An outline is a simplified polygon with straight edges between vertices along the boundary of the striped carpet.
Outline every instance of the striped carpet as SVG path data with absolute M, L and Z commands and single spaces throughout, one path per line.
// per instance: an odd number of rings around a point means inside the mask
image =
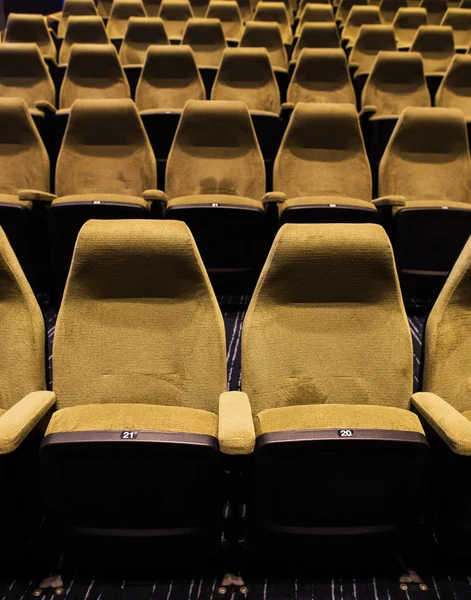
M 331 572 L 312 566 L 309 572 L 298 575 L 263 573 L 248 576 L 249 597 L 258 600 L 471 600 L 471 567 L 466 564 L 458 567 L 456 561 L 436 556 L 432 555 L 420 573 L 428 589 L 422 590 L 416 585 L 410 585 L 406 591 L 401 590 L 399 584 L 400 569 L 395 563 L 357 567 L 336 565 Z M 146 574 L 132 575 L 120 571 L 118 575 L 100 568 L 91 574 L 83 571 L 66 575 L 63 598 L 73 600 L 209 600 L 218 598 L 219 579 L 214 576 L 202 579 L 180 577 L 174 580 L 166 576 L 158 579 L 155 570 Z M 241 329 L 249 297 L 226 296 L 218 298 L 225 321 L 227 341 L 228 379 L 229 389 L 239 389 L 241 384 L 240 365 L 241 341 Z M 414 388 L 418 389 L 420 381 L 423 331 L 427 313 L 412 301 L 407 306 L 414 347 Z M 27 569 L 29 577 L 19 576 L 14 581 L 2 570 L 0 574 L 0 600 L 21 600 L 32 598 L 38 582 Z M 43 304 L 48 329 L 50 360 L 56 314 L 45 300 Z M 44 593 L 41 598 L 47 600 L 54 598 L 53 593 Z M 51 376 L 51 363 L 49 359 L 49 380 Z

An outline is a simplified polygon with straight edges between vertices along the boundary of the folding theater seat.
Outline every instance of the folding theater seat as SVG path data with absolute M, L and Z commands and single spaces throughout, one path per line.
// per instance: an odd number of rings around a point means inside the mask
M 372 182 L 370 169 L 361 132 L 358 115 L 354 104 L 305 103 L 298 102 L 294 109 L 275 161 L 273 176 L 273 202 L 277 202 L 280 222 L 375 222 L 379 214 L 372 202 Z
M 167 35 L 171 41 L 181 41 L 186 24 L 187 21 L 194 16 L 191 6 L 188 0 L 162 0 L 159 13 L 159 17 L 163 19 Z
M 422 56 L 424 64 L 424 69 L 430 91 L 433 98 L 452 59 L 453 59 L 455 52 L 453 31 L 450 26 L 421 26 L 418 30 L 410 50 L 419 52 Z
M 160 9 L 161 1 L 163 0 L 143 0 L 143 4 L 147 15 L 149 17 L 157 17 Z
M 298 37 L 304 24 L 310 22 L 321 22 L 330 23 L 334 22 L 334 15 L 332 6 L 329 4 L 319 4 L 307 3 L 303 10 L 296 28 L 295 37 Z
M 431 25 L 438 25 L 442 22 L 443 17 L 448 9 L 447 0 L 422 0 L 419 7 L 427 9 L 428 19 L 428 23 Z
M 12 42 L 19 43 L 33 43 L 37 44 L 41 53 L 45 59 L 56 60 L 57 54 L 55 45 L 44 16 L 37 14 L 22 14 L 10 13 L 7 20 L 6 29 L 4 36 L 4 43 L 8 43 Z
M 361 28 L 357 38 L 354 44 L 348 60 L 350 68 L 354 71 L 354 85 L 360 95 L 364 85 L 379 52 L 383 50 L 396 51 L 396 41 L 392 25 L 364 25 Z
M 70 16 L 97 16 L 98 14 L 94 0 L 65 0 L 63 7 L 58 23 L 57 30 L 57 34 L 59 38 L 64 38 L 67 26 L 67 23 Z
M 98 0 L 97 8 L 98 12 L 98 13 L 102 18 L 107 19 L 109 18 L 114 0 Z
M 221 64 L 212 89 L 211 100 L 242 100 L 248 107 L 268 173 L 275 157 L 281 140 L 280 105 L 280 93 L 267 50 L 263 48 L 231 48 L 225 50 L 222 59 Z
M 168 45 L 169 43 L 162 18 L 156 17 L 131 17 L 128 22 L 127 30 L 119 51 L 119 58 L 122 65 L 143 65 L 145 61 L 148 48 L 153 45 Z
M 251 2 L 251 0 L 236 0 L 240 10 L 243 22 L 245 23 L 251 20 L 253 15 L 253 8 Z
M 4 233 L 0 226 L 0 334 L 2 341 L 0 353 L 1 368 L 0 401 L 0 473 L 2 488 L 1 507 L 4 513 L 0 554 L 4 560 L 25 552 L 38 529 L 40 515 L 39 508 L 37 453 L 40 441 L 47 426 L 55 399 L 54 393 L 45 391 L 45 340 L 44 321 L 33 292 Z
M 471 120 L 471 55 L 464 55 L 456 54 L 451 62 L 435 97 L 435 106 L 445 108 L 456 108 L 462 110 L 467 120 Z
M 429 91 L 426 83 L 422 58 L 418 52 L 393 52 L 381 51 L 378 55 L 364 87 L 362 94 L 362 126 L 375 182 L 380 161 L 392 133 L 403 110 L 408 107 L 431 107 L 431 100 Z
M 60 47 L 59 54 L 59 64 L 64 65 L 68 63 L 72 45 L 75 44 L 109 44 L 110 42 L 102 18 L 97 16 L 95 17 L 71 16 L 68 20 L 64 38 Z
M 340 0 L 336 14 L 336 19 L 342 26 L 346 21 L 351 9 L 353 6 L 364 5 L 368 5 L 368 0 Z
M 283 43 L 287 45 L 291 45 L 293 40 L 292 35 L 291 23 L 288 12 L 283 2 L 259 2 L 255 10 L 253 18 L 255 22 L 259 21 L 266 22 L 275 22 L 279 24 L 282 36 Z
M 401 196 L 403 201 L 395 207 L 392 234 L 399 274 L 406 290 L 434 293 L 442 284 L 471 232 L 471 206 L 469 190 L 471 166 L 465 118 L 461 110 L 438 108 L 406 108 L 402 113 L 381 161 L 379 175 L 379 192 L 381 196 Z
M 353 6 L 350 11 L 341 34 L 342 39 L 350 46 L 352 45 L 358 36 L 361 26 L 368 24 L 379 25 L 382 21 L 378 6 L 361 6 Z
M 276 1 L 282 2 L 285 6 L 289 16 L 290 21 L 292 24 L 294 20 L 294 16 L 293 14 L 296 8 L 296 4 L 294 1 L 290 0 L 278 0 Z M 258 4 L 266 2 L 273 2 L 273 0 L 258 0 L 255 4 L 255 8 L 256 8 Z
M 160 200 L 162 193 L 157 190 L 157 177 L 156 162 L 150 143 L 135 105 L 130 99 L 102 99 L 98 100 L 76 100 L 72 107 L 61 149 L 57 160 L 55 190 L 57 197 L 52 203 L 49 212 L 51 239 L 51 260 L 58 291 L 65 280 L 77 234 L 84 222 L 91 218 L 117 219 L 122 218 L 148 218 L 153 200 Z
M 199 68 L 210 67 L 219 67 L 223 53 L 226 47 L 226 43 L 223 28 L 220 20 L 211 18 L 193 18 L 188 20 L 183 35 L 182 44 L 190 46 L 193 50 L 196 62 Z
M 185 224 L 173 221 L 91 221 L 84 226 L 79 236 L 56 327 L 53 353 L 54 383 L 58 409 L 48 425 L 40 450 L 42 489 L 47 524 L 60 552 L 67 548 L 69 540 L 89 555 L 128 556 L 131 548 L 146 560 L 172 561 L 197 560 L 219 552 L 223 509 L 221 445 L 236 446 L 231 437 L 232 421 L 239 416 L 237 407 L 224 402 L 226 385 L 226 351 L 223 319 L 193 238 Z
M 298 102 L 329 103 L 350 103 L 356 105 L 355 93 L 348 70 L 345 54 L 341 48 L 332 49 L 304 48 L 299 57 L 288 88 L 287 101 L 293 109 Z M 289 108 L 285 104 L 282 108 Z
M 227 283 L 240 289 L 245 285 L 252 286 L 265 257 L 266 231 L 265 211 L 262 202 L 266 189 L 264 164 L 248 109 L 244 101 L 213 101 L 209 102 L 190 100 L 185 106 L 167 162 L 165 190 L 168 200 L 165 213 L 166 218 L 184 220 L 192 231 L 209 274 L 218 290 L 224 290 Z
M 425 333 L 425 348 L 423 392 L 415 393 L 411 401 L 419 415 L 435 454 L 436 485 L 433 502 L 432 524 L 439 543 L 442 548 L 454 555 L 460 554 L 469 555 L 470 529 L 469 515 L 470 493 L 468 471 L 471 452 L 471 407 L 469 399 L 469 366 L 471 327 L 469 306 L 471 294 L 471 243 L 468 241 L 455 264 L 428 318 Z
M 380 6 L 380 10 L 383 22 L 386 24 L 392 24 L 394 21 L 398 10 L 405 8 L 408 8 L 408 0 L 381 0 Z
M 465 52 L 471 43 L 471 9 L 448 9 L 441 23 L 442 26 L 452 26 L 453 31 L 455 50 Z
M 107 31 L 110 38 L 124 38 L 126 31 L 128 22 L 130 17 L 147 17 L 146 12 L 142 0 L 114 0 L 107 25 Z
M 291 64 L 295 64 L 304 48 L 321 48 L 340 49 L 340 40 L 337 27 L 336 27 L 335 23 L 305 23 L 302 28 L 299 37 L 293 50 Z
M 184 106 L 188 100 L 205 100 L 206 96 L 203 81 L 196 64 L 193 52 L 189 46 L 179 45 L 170 46 L 153 46 L 148 49 L 147 57 L 136 90 L 136 104 L 151 142 L 158 165 L 158 171 L 163 177 L 166 162 Z
M 236 399 L 254 414 L 256 441 L 251 460 L 251 487 L 247 510 L 249 525 L 248 545 L 256 555 L 293 561 L 334 556 L 401 554 L 413 544 L 418 534 L 427 491 L 430 449 L 418 417 L 410 411 L 413 377 L 413 357 L 410 331 L 400 291 L 390 242 L 383 228 L 374 224 L 286 225 L 278 232 L 247 312 L 242 331 L 242 388 L 246 395 Z M 293 493 L 302 480 L 302 493 Z M 354 486 L 355 494 L 344 492 Z M 251 430 L 247 422 L 247 440 Z
M 402 48 L 407 49 L 411 46 L 419 27 L 428 24 L 427 17 L 427 11 L 423 8 L 400 8 L 397 12 L 393 22 L 393 26 L 397 42 L 398 48 Z
M 336 3 L 331 3 L 330 0 L 301 0 L 298 4 L 297 10 L 296 17 L 298 20 L 300 18 L 304 10 L 308 4 L 313 4 L 313 3 L 317 5 L 323 4 L 324 5 L 330 5 L 334 7 L 338 6 L 338 2 Z
M 242 16 L 236 0 L 211 0 L 207 8 L 206 18 L 212 18 L 219 19 L 221 22 L 225 37 L 228 44 L 237 45 L 241 38 L 244 28 L 242 20 Z

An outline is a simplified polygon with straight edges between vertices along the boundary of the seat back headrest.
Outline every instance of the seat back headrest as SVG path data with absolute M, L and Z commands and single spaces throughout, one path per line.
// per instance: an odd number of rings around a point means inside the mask
M 435 97 L 435 106 L 445 108 L 454 108 L 461 109 L 468 120 L 471 115 L 471 55 L 455 54 L 441 83 Z
M 428 25 L 419 27 L 411 48 L 411 51 L 441 53 L 454 53 L 454 46 L 453 29 L 449 26 L 438 26 Z
M 7 21 L 4 42 L 37 43 L 42 55 L 56 59 L 57 52 L 51 35 L 47 26 L 46 18 L 42 15 L 36 14 L 24 14 L 10 13 Z
M 240 23 L 242 22 L 242 18 L 239 6 L 236 0 L 211 0 L 208 6 L 206 17 L 209 18 L 216 18 L 221 20 L 221 22 L 235 22 Z
M 142 65 L 144 64 L 148 47 L 152 45 L 168 45 L 169 41 L 165 29 L 163 20 L 158 17 L 130 17 L 125 36 L 119 52 L 119 58 L 122 65 Z
M 62 12 L 58 27 L 57 33 L 59 38 L 63 38 L 65 34 L 68 20 L 70 16 L 98 16 L 98 12 L 94 0 L 66 0 L 64 3 Z
M 110 37 L 123 38 L 126 32 L 127 25 L 129 18 L 134 16 L 141 17 L 146 17 L 147 15 L 142 0 L 114 0 L 112 7 L 111 12 L 107 26 L 107 32 Z
M 467 31 L 471 30 L 471 9 L 457 9 L 449 8 L 445 14 L 442 21 L 441 25 L 451 26 L 454 30 L 461 31 L 459 30 Z
M 358 6 L 354 5 L 351 9 L 347 18 L 345 26 L 345 30 L 352 26 L 354 27 L 358 27 L 365 24 L 381 24 L 381 19 L 380 12 L 378 6 L 366 6 L 360 5 Z
M 324 4 L 319 4 L 307 3 L 302 12 L 300 20 L 300 24 L 307 22 L 334 22 L 334 17 L 333 8 L 330 3 Z
M 162 0 L 160 8 L 159 15 L 163 20 L 185 21 L 185 22 L 194 16 L 189 0 Z
M 288 69 L 288 59 L 286 50 L 283 42 L 281 30 L 279 24 L 274 22 L 251 21 L 246 23 L 239 47 L 265 47 L 269 53 L 272 66 L 284 69 Z
M 302 50 L 305 48 L 318 48 L 327 49 L 325 48 L 335 49 L 340 48 L 340 40 L 337 27 L 336 27 L 335 23 L 307 22 L 302 26 L 299 38 L 293 52 L 292 58 L 295 62 L 298 60 Z
M 394 29 L 417 29 L 423 25 L 427 25 L 427 10 L 424 8 L 399 8 L 393 23 Z
M 106 31 L 102 18 L 98 16 L 72 16 L 68 18 L 65 32 L 65 36 L 60 48 L 59 55 L 59 64 L 66 64 L 69 60 L 72 45 L 76 43 L 87 44 L 109 44 L 110 40 Z
M 389 25 L 363 25 L 361 28 L 352 52 L 358 51 L 373 52 L 384 50 L 396 50 L 396 45 L 393 27 Z
M 201 46 L 209 46 L 213 45 L 218 46 L 225 47 L 226 45 L 224 33 L 220 20 L 215 18 L 190 18 L 187 22 L 183 37 L 182 44 Z
M 146 11 L 148 17 L 157 17 L 159 12 L 162 0 L 143 0 L 144 7 Z

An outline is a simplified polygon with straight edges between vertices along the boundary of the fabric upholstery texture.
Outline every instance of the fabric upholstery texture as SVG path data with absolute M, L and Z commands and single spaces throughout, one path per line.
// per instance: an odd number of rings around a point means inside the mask
M 244 24 L 251 20 L 253 15 L 253 9 L 251 0 L 236 0 L 238 4 Z
M 442 26 L 451 26 L 453 30 L 455 48 L 465 49 L 471 44 L 471 9 L 463 9 L 449 8 L 445 14 L 441 23 Z
M 425 74 L 446 72 L 455 52 L 453 30 L 450 26 L 435 26 L 430 25 L 419 27 L 415 37 L 411 46 L 411 50 L 418 52 L 422 55 Z
M 128 22 L 127 30 L 119 51 L 119 58 L 122 65 L 144 65 L 148 48 L 153 45 L 168 45 L 169 43 L 162 19 L 157 17 L 153 18 L 147 17 L 131 17 Z
M 129 98 L 125 100 L 76 100 L 72 108 L 62 146 L 57 160 L 56 177 L 56 193 L 59 197 L 81 193 L 86 194 L 102 193 L 141 196 L 145 190 L 157 188 L 156 162 L 150 143 L 135 105 Z
M 402 8 L 408 8 L 408 0 L 381 0 L 380 6 L 380 10 L 383 22 L 387 24 L 393 23 L 398 10 Z
M 355 105 L 348 104 L 307 103 L 299 102 L 295 107 L 275 161 L 273 175 L 273 190 L 284 192 L 288 199 L 302 196 L 337 197 L 350 197 L 367 201 L 372 198 L 372 185 L 371 174 Z
M 161 1 L 163 0 L 143 0 L 143 4 L 147 15 L 149 17 L 157 17 L 160 9 Z
M 327 48 L 336 49 L 340 48 L 340 40 L 337 27 L 336 27 L 335 23 L 327 23 L 309 22 L 304 24 L 301 30 L 300 35 L 294 47 L 292 55 L 292 60 L 297 61 L 301 53 L 304 48 Z
M 292 44 L 292 32 L 291 25 L 287 9 L 283 2 L 258 2 L 253 18 L 254 21 L 275 22 L 279 24 L 281 32 L 282 38 L 284 44 Z
M 110 38 L 124 38 L 126 31 L 129 18 L 133 16 L 140 17 L 147 17 L 146 12 L 142 0 L 114 0 L 108 22 L 107 27 L 107 31 Z
M 435 97 L 435 106 L 445 108 L 454 108 L 462 110 L 467 119 L 471 119 L 471 55 L 467 54 L 455 54 L 441 83 Z
M 376 116 L 391 115 L 400 115 L 404 109 L 410 106 L 417 107 L 431 107 L 431 101 L 430 94 L 426 82 L 421 54 L 414 52 L 394 52 L 380 51 L 378 55 L 362 92 L 362 106 L 373 106 L 377 109 Z
M 428 23 L 431 25 L 438 25 L 441 23 L 442 19 L 448 8 L 447 0 L 421 0 L 419 7 L 427 9 L 428 19 Z
M 68 19 L 72 16 L 97 16 L 98 14 L 94 0 L 65 0 L 58 25 L 57 34 L 59 38 L 63 38 L 65 35 Z
M 287 91 L 287 101 L 295 104 L 299 102 L 334 103 L 349 103 L 356 105 L 355 92 L 349 74 L 345 53 L 339 48 L 335 49 L 325 48 L 304 48 L 299 57 Z
M 194 16 L 194 17 L 199 18 L 204 18 L 206 14 L 208 8 L 209 0 L 190 0 L 190 4 L 191 4 Z
M 189 100 L 184 108 L 167 162 L 165 191 L 170 199 L 185 196 L 214 194 L 244 197 L 260 201 L 265 193 L 265 172 L 263 160 L 250 116 L 246 104 L 241 101 L 201 101 Z
M 108 18 L 111 12 L 111 8 L 114 0 L 98 0 L 97 8 L 98 12 L 99 15 L 103 18 Z
M 170 110 L 181 110 L 188 100 L 205 100 L 205 90 L 203 82 L 195 61 L 193 52 L 189 46 L 183 45 L 170 45 L 168 46 L 153 46 L 148 49 L 146 60 L 136 90 L 136 103 L 139 110 L 163 109 Z
M 409 107 L 403 111 L 384 153 L 379 169 L 379 196 L 401 195 L 410 200 L 440 200 L 442 205 L 452 202 L 470 203 L 469 189 L 471 178 L 471 162 L 468 144 L 465 117 L 459 109 L 427 108 L 417 108 Z
M 72 47 L 67 68 L 60 92 L 59 104 L 61 109 L 69 109 L 76 99 L 123 99 L 131 97 L 129 84 L 118 57 L 118 54 L 113 44 L 77 44 Z
M 394 30 L 398 45 L 398 47 L 410 47 L 420 26 L 428 24 L 426 8 L 414 8 L 410 7 L 408 8 L 399 8 L 394 19 L 393 24 Z
M 287 53 L 282 38 L 280 27 L 278 23 L 257 21 L 258 22 L 248 22 L 245 27 L 239 46 L 242 47 L 265 47 L 269 54 L 272 66 L 284 69 L 288 69 L 288 62 Z
M 219 404 L 219 442 L 221 451 L 225 454 L 233 455 L 246 454 L 252 454 L 255 444 L 255 433 L 254 424 L 249 399 L 245 393 L 232 391 L 221 394 Z
M 363 25 L 354 44 L 349 57 L 349 64 L 357 67 L 356 75 L 370 72 L 376 59 L 378 52 L 382 50 L 387 50 L 392 51 L 396 50 L 396 41 L 392 25 Z
M 34 109 L 37 101 L 45 101 L 55 106 L 55 87 L 47 66 L 36 44 L 22 43 L 11 43 L 7 44 L 0 44 L 0 97 L 16 97 L 24 100 L 29 109 Z
M 84 399 L 90 404 L 140 404 L 192 408 L 218 414 L 219 395 L 226 389 L 226 357 L 223 319 L 205 269 L 194 241 L 186 225 L 178 220 L 88 220 L 79 233 L 70 271 L 57 321 L 53 351 L 54 385 L 59 409 L 83 405 Z M 187 428 L 195 420 L 181 416 Z
M 298 37 L 304 24 L 308 22 L 325 22 L 330 23 L 334 22 L 334 14 L 332 5 L 328 4 L 308 3 L 302 11 L 297 27 L 295 35 Z
M 345 23 L 347 19 L 351 9 L 353 6 L 364 5 L 368 5 L 368 0 L 340 0 L 337 11 L 336 16 L 336 20 L 340 22 L 341 24 Z
M 395 267 L 391 245 L 384 229 L 376 224 L 285 224 L 277 234 L 246 314 L 242 336 L 242 389 L 248 394 L 254 416 L 264 410 L 291 406 L 329 404 L 374 405 L 409 409 L 412 387 L 412 342 Z
M 342 31 L 342 38 L 348 40 L 350 44 L 357 38 L 362 25 L 369 24 L 381 24 L 382 20 L 378 6 L 361 6 L 353 6 L 350 11 Z
M 219 19 L 205 18 L 192 18 L 187 21 L 183 36 L 182 44 L 189 45 L 192 49 L 194 53 L 196 64 L 200 67 L 219 67 L 223 53 L 226 47 L 226 42 L 222 25 Z
M 44 57 L 51 58 L 55 60 L 57 56 L 56 47 L 47 26 L 46 19 L 43 15 L 35 14 L 28 14 L 10 13 L 7 21 L 4 42 L 8 43 L 12 42 L 27 43 L 33 43 L 37 44 L 41 53 Z
M 109 44 L 110 42 L 103 21 L 101 17 L 75 16 L 71 16 L 68 20 L 64 38 L 59 51 L 59 63 L 64 64 L 68 63 L 72 45 L 75 44 Z
M 169 39 L 179 39 L 181 40 L 187 21 L 194 16 L 191 6 L 188 0 L 162 0 L 159 12 L 159 16 L 164 22 L 165 28 Z
M 278 115 L 280 111 L 280 93 L 270 61 L 268 51 L 264 48 L 227 48 L 224 52 L 221 63 L 212 89 L 211 100 L 240 100 L 245 102 L 249 110 L 266 111 Z
M 229 40 L 239 41 L 241 39 L 244 27 L 239 6 L 236 0 L 211 0 L 208 6 L 206 17 L 209 18 L 215 18 L 220 20 L 224 33 L 226 39 Z

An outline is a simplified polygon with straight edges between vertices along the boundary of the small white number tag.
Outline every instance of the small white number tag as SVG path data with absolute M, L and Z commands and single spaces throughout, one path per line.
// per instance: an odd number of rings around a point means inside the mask
M 138 432 L 136 431 L 122 431 L 121 434 L 121 439 L 127 439 L 129 440 L 136 439 L 138 435 Z
M 339 438 L 340 437 L 351 437 L 354 435 L 354 431 L 350 429 L 342 429 L 338 431 Z

